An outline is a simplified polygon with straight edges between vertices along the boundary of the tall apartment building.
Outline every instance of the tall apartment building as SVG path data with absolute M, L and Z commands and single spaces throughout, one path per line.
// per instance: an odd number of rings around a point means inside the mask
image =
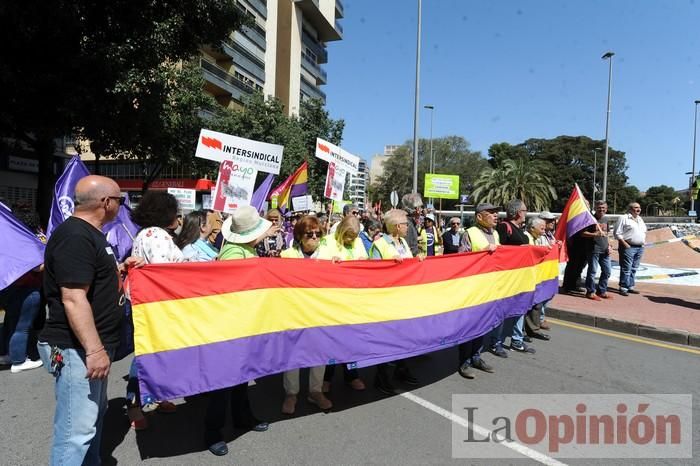
M 369 183 L 376 183 L 379 177 L 383 175 L 384 171 L 384 164 L 400 145 L 385 145 L 383 154 L 377 154 L 372 157 L 371 164 L 369 172 Z
M 239 7 L 247 13 L 254 22 L 253 26 L 244 26 L 220 44 L 203 47 L 201 65 L 206 82 L 205 89 L 222 105 L 234 108 L 241 107 L 246 96 L 257 90 L 280 99 L 288 114 L 298 114 L 301 100 L 318 97 L 325 102 L 326 95 L 320 88 L 327 83 L 327 74 L 321 65 L 329 61 L 325 43 L 342 39 L 342 28 L 338 21 L 344 14 L 343 3 L 339 0 L 235 0 Z
M 362 159 L 359 160 L 358 173 L 354 175 L 349 175 L 349 182 L 347 188 L 347 199 L 362 209 L 364 209 L 367 201 L 367 190 L 369 183 L 369 173 L 367 167 L 367 163 Z

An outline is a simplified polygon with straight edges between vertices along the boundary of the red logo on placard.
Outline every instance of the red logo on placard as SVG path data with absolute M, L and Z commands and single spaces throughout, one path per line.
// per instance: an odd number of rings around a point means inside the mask
M 318 143 L 318 148 L 322 151 L 328 153 L 330 153 L 330 148 L 324 144 Z
M 210 138 L 203 136 L 202 137 L 202 143 L 204 146 L 213 148 L 221 150 L 222 148 L 222 142 L 214 138 Z

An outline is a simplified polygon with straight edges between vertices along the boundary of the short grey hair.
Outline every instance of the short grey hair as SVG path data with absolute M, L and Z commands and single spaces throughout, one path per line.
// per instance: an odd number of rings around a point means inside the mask
M 634 201 L 630 202 L 627 207 L 629 211 L 631 209 L 636 205 L 637 206 L 641 205 L 638 202 Z
M 422 199 L 419 193 L 413 193 L 407 194 L 403 196 L 401 202 L 403 209 L 408 210 L 412 210 L 418 207 L 422 207 L 423 203 Z
M 528 219 L 527 226 L 527 230 L 529 231 L 535 228 L 546 224 L 545 220 L 538 217 L 531 217 Z
M 525 205 L 523 201 L 518 199 L 514 199 L 509 201 L 505 209 L 506 213 L 506 217 L 509 219 L 515 218 L 517 215 L 519 210 Z
M 387 212 L 384 216 L 384 222 L 386 230 L 390 234 L 396 231 L 398 225 L 408 221 L 406 212 L 402 210 L 398 209 L 392 209 Z

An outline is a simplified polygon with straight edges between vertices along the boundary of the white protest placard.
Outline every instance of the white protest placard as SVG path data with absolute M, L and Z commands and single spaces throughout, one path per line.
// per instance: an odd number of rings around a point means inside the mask
M 360 158 L 348 152 L 343 149 L 328 142 L 320 138 L 317 138 L 315 156 L 318 158 L 327 162 L 335 164 L 337 168 L 342 168 L 346 173 L 355 174 L 359 171 L 359 166 Z
M 201 129 L 195 156 L 218 162 L 228 160 L 242 165 L 254 167 L 256 170 L 268 173 L 279 174 L 283 152 L 283 146 L 256 141 L 205 129 Z
M 313 206 L 313 198 L 309 194 L 305 196 L 293 197 L 292 202 L 293 211 L 302 211 L 311 210 Z
M 343 201 L 343 195 L 346 178 L 346 171 L 342 168 L 337 166 L 333 163 L 329 163 L 324 193 L 324 196 L 335 201 Z
M 179 206 L 180 210 L 187 211 L 191 211 L 195 209 L 196 197 L 196 192 L 194 189 L 174 188 L 167 188 L 167 192 L 172 195 L 177 199 Z
M 229 160 L 221 162 L 216 184 L 212 194 L 212 209 L 221 212 L 230 213 L 239 207 L 250 204 L 252 198 L 257 171 L 254 167 L 250 165 L 244 166 Z
M 202 209 L 205 210 L 212 210 L 212 198 L 213 200 L 212 194 L 203 194 L 202 197 Z

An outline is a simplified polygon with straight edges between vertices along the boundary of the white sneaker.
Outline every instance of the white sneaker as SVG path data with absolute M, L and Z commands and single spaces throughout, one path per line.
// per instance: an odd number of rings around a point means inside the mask
M 23 371 L 28 370 L 34 369 L 43 366 L 43 362 L 39 359 L 40 360 L 33 361 L 27 358 L 24 363 L 16 365 L 11 365 L 11 373 L 18 373 Z
M 11 361 L 9 355 L 1 355 L 0 358 L 0 366 L 2 366 L 11 365 Z

